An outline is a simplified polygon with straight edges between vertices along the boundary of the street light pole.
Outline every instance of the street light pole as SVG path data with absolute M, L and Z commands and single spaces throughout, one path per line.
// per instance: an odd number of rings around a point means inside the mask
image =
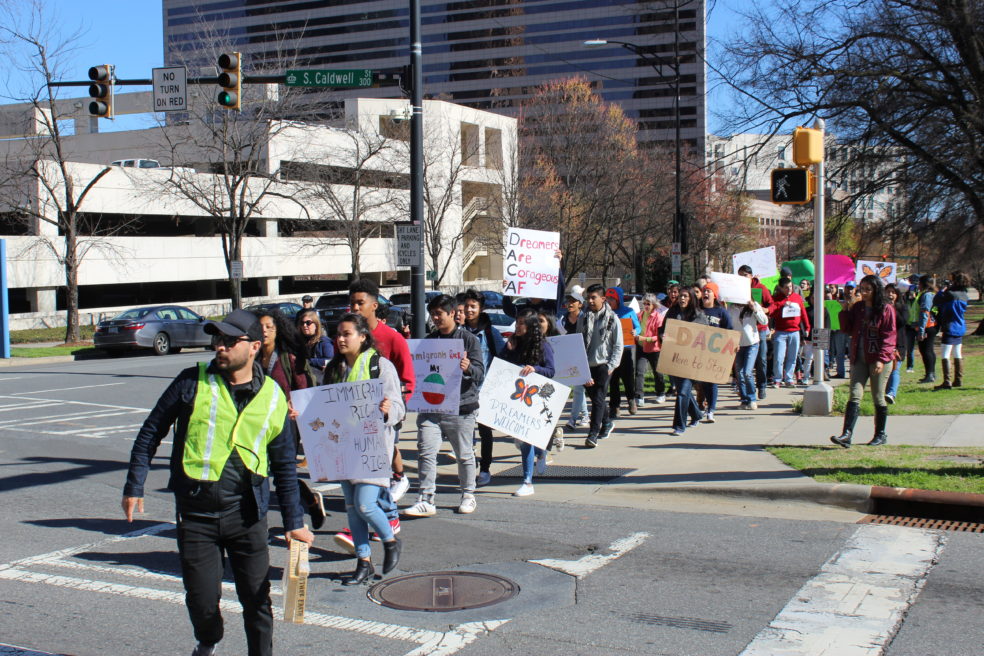
M 416 338 L 424 338 L 426 323 L 425 291 L 426 251 L 425 247 L 427 236 L 424 221 L 423 187 L 424 183 L 423 168 L 423 115 L 421 17 L 420 0 L 410 0 L 411 27 L 411 72 L 412 78 L 411 101 L 412 107 L 410 145 L 410 214 L 411 222 L 419 226 L 420 241 L 419 246 L 418 266 L 411 268 L 411 312 L 413 316 L 412 334 Z

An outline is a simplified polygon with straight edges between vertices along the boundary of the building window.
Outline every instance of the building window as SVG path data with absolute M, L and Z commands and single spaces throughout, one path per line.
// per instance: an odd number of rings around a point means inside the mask
M 467 166 L 480 166 L 480 133 L 478 125 L 462 122 L 460 127 L 461 141 L 461 157 L 462 165 Z
M 502 170 L 503 164 L 502 131 L 494 128 L 485 128 L 485 167 L 491 169 Z

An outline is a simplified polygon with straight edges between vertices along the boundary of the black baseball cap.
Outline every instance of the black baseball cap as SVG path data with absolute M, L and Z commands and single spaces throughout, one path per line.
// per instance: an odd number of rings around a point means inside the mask
M 220 334 L 232 337 L 248 336 L 251 341 L 262 341 L 263 332 L 257 316 L 251 311 L 239 309 L 230 313 L 221 321 L 209 321 L 204 324 L 204 331 L 211 336 Z
M 309 302 L 313 301 L 313 297 L 310 295 L 305 295 L 301 298 L 302 302 Z

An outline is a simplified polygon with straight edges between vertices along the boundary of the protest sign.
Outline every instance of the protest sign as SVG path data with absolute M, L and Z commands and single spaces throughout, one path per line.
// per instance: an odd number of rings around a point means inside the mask
M 555 368 L 554 380 L 569 386 L 580 385 L 592 380 L 589 369 L 583 337 L 580 333 L 554 336 L 547 338 L 553 348 Z
M 751 267 L 753 276 L 760 279 L 778 274 L 776 253 L 774 245 L 767 247 L 740 253 L 733 255 L 733 267 L 736 275 L 741 265 L 747 265 Z
M 854 279 L 855 271 L 854 261 L 849 257 L 844 255 L 830 254 L 824 255 L 824 278 L 825 284 L 841 285 Z
M 559 280 L 559 261 L 554 254 L 560 247 L 559 233 L 508 227 L 506 237 L 506 247 L 504 257 L 504 277 L 502 294 L 513 296 L 523 296 L 531 298 L 552 299 L 557 298 L 557 287 Z
M 284 599 L 283 620 L 297 624 L 303 624 L 306 601 L 306 593 L 308 578 L 310 573 L 309 556 L 309 545 L 299 540 L 290 540 L 287 552 L 287 561 L 283 570 L 283 580 L 282 587 Z
M 298 416 L 297 423 L 303 444 L 311 478 L 316 481 L 331 481 L 390 477 L 393 442 L 387 438 L 382 414 L 378 407 L 383 399 L 383 385 L 380 379 L 362 381 L 333 384 L 304 390 L 303 412 Z
M 482 424 L 540 448 L 546 447 L 560 418 L 570 392 L 570 387 L 540 375 L 532 373 L 522 377 L 518 374 L 522 368 L 495 357 L 484 380 L 479 397 L 480 406 L 477 421 Z
M 656 372 L 699 381 L 717 383 L 727 383 L 730 377 L 731 371 L 740 343 L 740 332 L 672 319 L 667 319 L 660 356 Z
M 760 288 L 751 288 L 751 298 L 761 305 L 763 302 L 763 290 Z
M 855 275 L 855 281 L 859 282 L 865 275 L 873 275 L 879 278 L 883 284 L 892 284 L 896 282 L 897 264 L 893 262 L 882 262 L 858 260 Z
M 829 320 L 829 326 L 832 330 L 837 331 L 840 329 L 840 313 L 844 308 L 840 301 L 830 299 L 824 300 L 824 305 L 827 311 Z
M 623 317 L 619 319 L 622 328 L 623 340 L 623 346 L 635 346 L 635 328 L 631 316 L 629 317 Z
M 793 260 L 782 262 L 782 268 L 788 269 L 791 273 L 791 277 L 794 284 L 799 285 L 805 279 L 813 280 L 815 276 L 815 268 L 813 262 L 807 259 Z
M 746 304 L 751 298 L 751 279 L 743 276 L 718 272 L 710 272 L 711 281 L 718 285 L 720 295 L 718 300 L 731 303 Z
M 466 356 L 462 339 L 438 339 L 414 339 L 408 340 L 414 370 L 415 384 L 414 392 L 407 403 L 407 412 L 420 412 L 457 415 L 459 411 L 462 371 L 460 366 L 462 358 Z

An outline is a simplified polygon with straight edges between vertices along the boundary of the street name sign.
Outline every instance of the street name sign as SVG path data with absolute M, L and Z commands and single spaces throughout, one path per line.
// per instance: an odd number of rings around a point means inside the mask
M 373 71 L 369 69 L 335 70 L 313 70 L 288 70 L 285 77 L 285 84 L 289 87 L 325 87 L 348 88 L 365 88 L 373 86 Z
M 153 111 L 157 112 L 178 111 L 187 111 L 187 69 L 183 67 L 168 67 L 152 69 L 153 92 Z

